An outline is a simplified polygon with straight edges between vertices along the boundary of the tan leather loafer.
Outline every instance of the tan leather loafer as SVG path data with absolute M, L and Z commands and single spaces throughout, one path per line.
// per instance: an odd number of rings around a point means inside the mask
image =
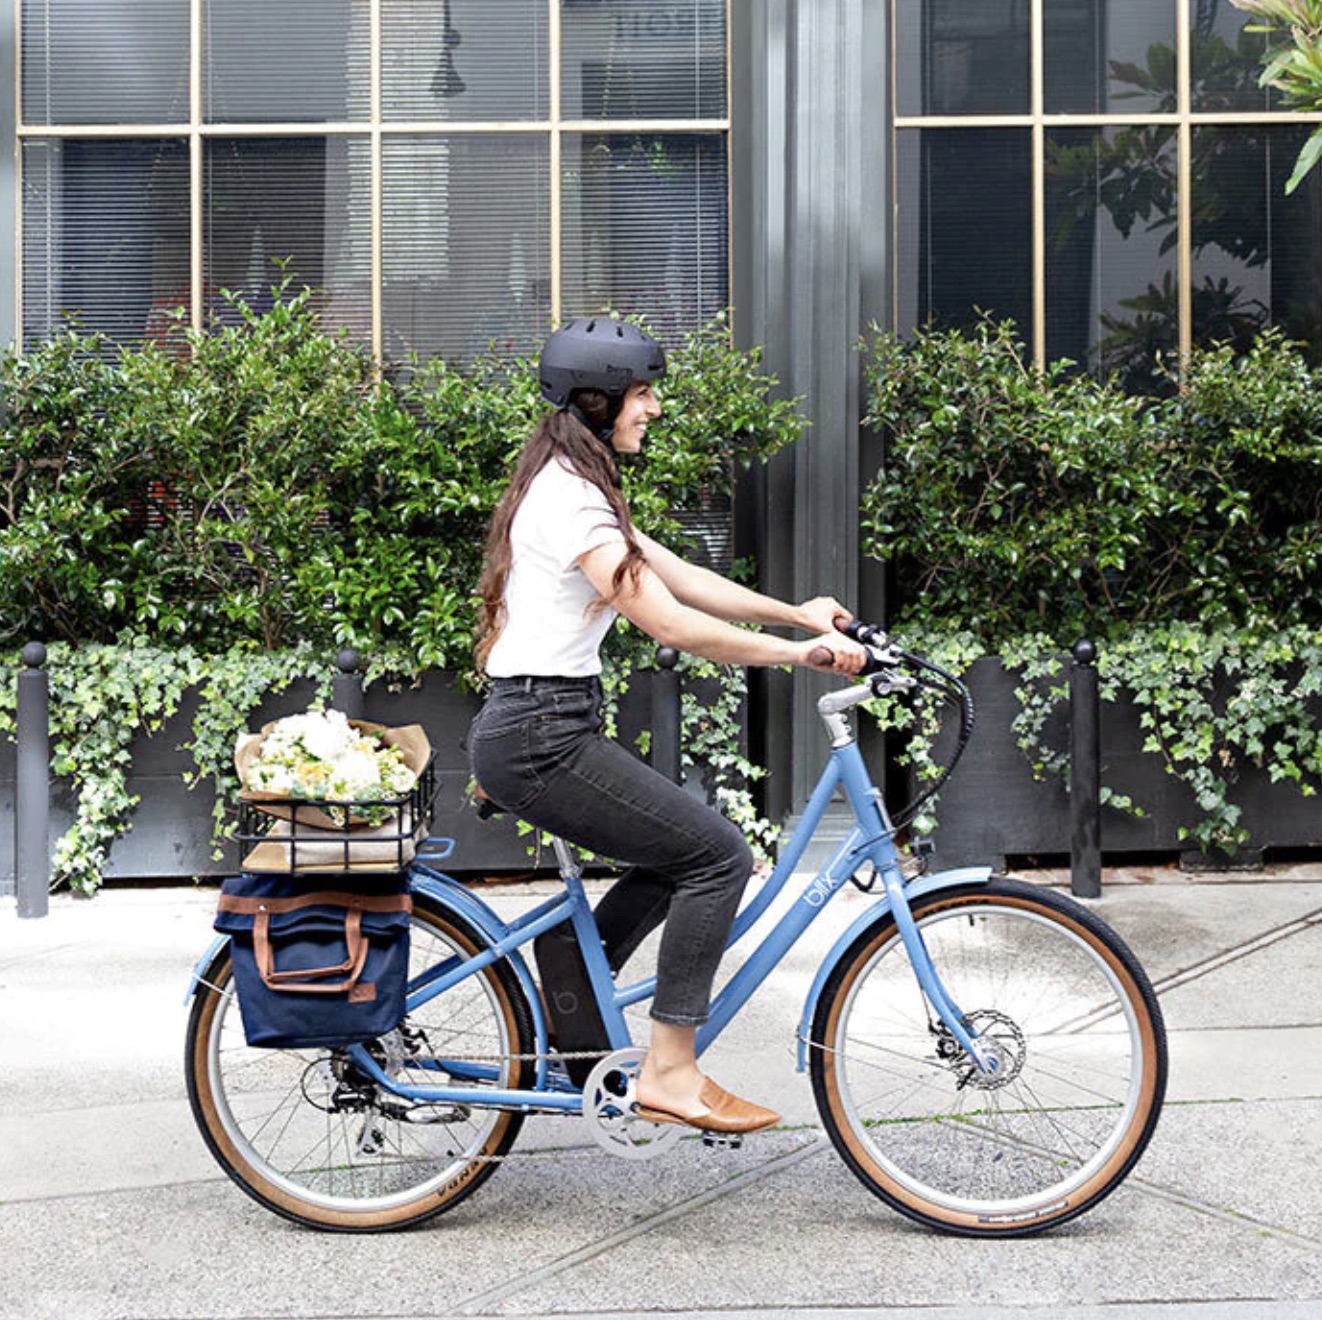
M 702 1112 L 691 1116 L 665 1109 L 640 1104 L 636 1106 L 637 1116 L 652 1123 L 688 1125 L 699 1130 L 729 1133 L 742 1133 L 760 1130 L 778 1124 L 781 1116 L 776 1112 L 730 1094 L 708 1077 L 700 1092 L 700 1099 L 705 1108 Z

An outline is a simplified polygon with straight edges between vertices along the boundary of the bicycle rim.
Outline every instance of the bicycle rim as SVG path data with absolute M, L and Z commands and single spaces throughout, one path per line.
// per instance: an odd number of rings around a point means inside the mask
M 975 1235 L 1023 1235 L 1063 1222 L 1093 1206 L 1124 1179 L 1154 1130 L 1165 1086 L 1165 1043 L 1159 1008 L 1144 974 L 1119 938 L 1082 908 L 1057 894 L 1002 880 L 988 886 L 933 896 L 915 906 L 914 915 L 941 980 L 977 1033 L 994 1041 L 1003 1065 L 995 1079 L 981 1075 L 929 1008 L 893 920 L 865 933 L 841 961 L 823 993 L 814 1028 L 813 1079 L 817 1101 L 836 1147 L 868 1188 L 903 1213 L 942 1230 Z
M 189 1026 L 186 1067 L 190 1100 L 198 1125 L 218 1161 L 248 1194 L 284 1217 L 317 1227 L 356 1231 L 398 1228 L 449 1209 L 483 1182 L 512 1144 L 523 1119 L 519 1114 L 474 1105 L 401 1106 L 369 1083 L 337 1051 L 254 1049 L 246 1045 L 227 952 L 218 959 L 196 999 Z M 507 965 L 496 964 L 470 976 L 408 1016 L 406 1033 L 394 1032 L 369 1047 L 389 1073 L 418 1085 L 468 1080 L 477 1098 L 482 1086 L 526 1086 L 527 1062 L 509 1056 L 529 1052 L 531 1035 L 524 997 Z M 410 960 L 411 977 L 454 957 L 468 957 L 483 945 L 465 923 L 415 897 Z M 461 1057 L 489 1059 L 491 1075 L 480 1081 L 445 1069 Z

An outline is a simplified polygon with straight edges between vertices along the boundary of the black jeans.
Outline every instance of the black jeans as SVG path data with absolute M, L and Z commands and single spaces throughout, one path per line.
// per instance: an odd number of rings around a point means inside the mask
M 600 687 L 595 679 L 497 679 L 469 734 L 469 753 L 476 781 L 497 804 L 532 824 L 629 868 L 597 905 L 595 916 L 612 968 L 617 970 L 651 930 L 665 920 L 657 964 L 657 988 L 650 1012 L 655 1021 L 692 1027 L 707 1021 L 712 983 L 753 862 L 751 852 L 738 827 L 601 734 Z

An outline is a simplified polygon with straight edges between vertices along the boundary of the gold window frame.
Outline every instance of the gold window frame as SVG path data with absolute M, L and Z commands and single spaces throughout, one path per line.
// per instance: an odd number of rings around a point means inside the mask
M 1250 112 L 1209 112 L 1192 110 L 1191 55 L 1193 0 L 1175 0 L 1175 44 L 1178 100 L 1176 113 L 1046 113 L 1044 109 L 1044 11 L 1047 0 L 1029 0 L 1029 41 L 1030 108 L 1027 114 L 985 115 L 903 115 L 899 112 L 897 87 L 898 31 L 904 0 L 891 0 L 889 60 L 893 148 L 897 134 L 905 130 L 936 128 L 1018 127 L 1030 129 L 1032 158 L 1031 253 L 1032 342 L 1035 366 L 1046 368 L 1046 319 L 1045 146 L 1047 129 L 1058 127 L 1128 127 L 1147 124 L 1170 124 L 1176 128 L 1177 172 L 1177 204 L 1178 350 L 1181 363 L 1186 362 L 1192 349 L 1193 291 L 1192 194 L 1191 159 L 1193 129 L 1203 125 L 1322 123 L 1322 114 L 1275 109 Z M 892 231 L 898 226 L 899 184 L 896 150 L 891 149 Z M 892 325 L 899 326 L 900 272 L 896 267 L 892 283 Z
M 20 148 L 16 165 L 16 337 L 21 346 L 23 321 L 23 139 L 175 137 L 188 140 L 190 168 L 190 283 L 191 325 L 200 331 L 204 323 L 204 142 L 209 138 L 303 136 L 314 135 L 367 137 L 370 151 L 370 209 L 371 351 L 377 362 L 383 361 L 383 142 L 386 137 L 434 134 L 545 134 L 549 144 L 549 181 L 551 318 L 554 325 L 562 321 L 562 196 L 561 143 L 565 134 L 625 132 L 723 135 L 729 159 L 731 119 L 730 0 L 724 0 L 725 114 L 716 118 L 623 118 L 565 119 L 561 112 L 562 55 L 561 0 L 546 0 L 548 43 L 548 113 L 546 119 L 494 120 L 387 120 L 383 113 L 382 82 L 383 48 L 381 0 L 362 0 L 369 9 L 369 114 L 366 122 L 317 121 L 250 123 L 203 122 L 203 0 L 189 0 L 189 121 L 158 123 L 28 125 L 23 121 L 22 0 L 15 4 L 15 119 Z M 731 169 L 726 182 L 726 214 L 731 213 Z

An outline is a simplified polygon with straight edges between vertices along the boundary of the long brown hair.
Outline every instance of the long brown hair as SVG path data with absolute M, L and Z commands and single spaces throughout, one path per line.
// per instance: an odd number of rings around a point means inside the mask
M 506 491 L 495 508 L 486 541 L 484 564 L 478 587 L 480 599 L 475 654 L 478 669 L 485 669 L 487 657 L 505 623 L 504 593 L 512 562 L 511 525 L 531 482 L 547 463 L 560 458 L 578 475 L 602 491 L 623 532 L 627 552 L 613 574 L 612 595 L 618 594 L 626 579 L 636 589 L 644 559 L 621 488 L 613 448 L 599 439 L 571 412 L 559 411 L 543 416 L 526 443 Z M 605 396 L 584 391 L 577 397 L 576 404 L 593 425 L 603 424 L 611 408 Z

